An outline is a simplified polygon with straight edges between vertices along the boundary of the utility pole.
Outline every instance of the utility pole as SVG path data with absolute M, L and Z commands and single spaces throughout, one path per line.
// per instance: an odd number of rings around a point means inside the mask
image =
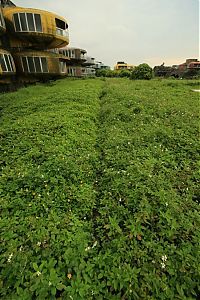
M 8 0 L 0 0 L 0 7 L 7 7 L 12 6 L 16 6 L 12 1 Z

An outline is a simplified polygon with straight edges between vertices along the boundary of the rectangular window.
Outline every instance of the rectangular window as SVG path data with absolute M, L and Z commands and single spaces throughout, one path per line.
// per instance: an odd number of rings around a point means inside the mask
M 5 61 L 7 66 L 7 70 L 8 72 L 12 72 L 12 65 L 11 65 L 9 60 L 8 55 L 4 54 Z
M 12 73 L 13 71 L 14 73 L 13 61 L 12 57 L 9 55 L 8 56 L 8 57 L 10 64 Z
M 68 29 L 67 31 L 68 27 L 68 24 L 66 23 L 62 20 L 56 18 L 55 20 L 56 26 L 56 34 L 59 35 L 68 37 Z
M 48 73 L 47 60 L 44 56 L 43 58 L 42 56 L 41 61 L 43 73 Z
M 19 18 L 18 14 L 14 14 L 13 16 L 14 18 L 15 30 L 17 31 L 21 31 L 20 23 L 19 22 Z
M 39 14 L 34 14 L 35 19 L 36 31 L 38 32 L 42 32 L 42 28 L 41 17 Z
M 27 18 L 29 31 L 35 31 L 35 27 L 34 23 L 33 14 L 31 13 L 27 13 Z
M 37 74 L 38 73 L 42 73 L 42 70 L 40 62 L 40 58 L 38 57 L 34 57 L 34 60 Z
M 28 60 L 29 72 L 31 73 L 35 73 L 35 67 L 33 57 L 29 57 L 27 58 Z
M 3 72 L 7 72 L 6 61 L 5 63 L 4 55 L 1 54 L 0 56 L 0 60 L 1 66 Z
M 27 62 L 27 57 L 22 57 L 21 60 L 22 60 L 22 64 L 24 72 L 29 72 L 28 61 Z
M 11 56 L 6 54 L 2 54 L 1 56 L 0 54 L 0 61 L 1 67 L 3 72 L 14 72 L 14 68 L 13 63 Z
M 13 18 L 16 32 L 42 32 L 41 14 L 23 13 L 17 13 L 13 15 Z
M 60 62 L 60 72 L 63 73 L 67 73 L 66 63 L 61 61 Z
M 20 18 L 21 27 L 22 31 L 28 31 L 27 23 L 25 15 L 25 13 L 21 13 L 19 14 Z
M 47 59 L 44 57 L 22 57 L 21 60 L 23 68 L 23 71 L 27 73 L 48 73 Z

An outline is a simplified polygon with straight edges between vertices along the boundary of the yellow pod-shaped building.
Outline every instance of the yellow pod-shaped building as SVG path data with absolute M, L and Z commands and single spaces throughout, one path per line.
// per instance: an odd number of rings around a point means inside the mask
M 37 49 L 50 49 L 63 47 L 69 44 L 69 40 L 68 29 L 68 25 L 67 21 L 63 18 L 53 13 L 41 10 L 29 8 L 13 7 L 6 7 L 2 9 L 8 33 L 13 37 L 13 42 L 16 38 L 16 41 L 11 43 L 11 48 L 19 47 L 18 43 L 17 45 L 17 39 L 24 41 L 23 46 L 24 48 L 27 42 L 27 47 L 31 47 Z
M 19 77 L 22 79 L 27 78 L 26 82 L 32 79 L 36 79 L 36 80 L 53 78 L 58 77 L 65 76 L 67 75 L 66 62 L 70 59 L 58 54 L 47 51 L 38 51 L 28 50 L 26 51 L 21 51 L 13 54 L 14 59 Z

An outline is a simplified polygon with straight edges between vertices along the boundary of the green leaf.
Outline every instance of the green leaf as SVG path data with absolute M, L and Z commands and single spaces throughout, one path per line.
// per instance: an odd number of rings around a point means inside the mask
M 33 263 L 33 267 L 35 271 L 38 271 L 39 269 L 38 265 L 36 264 L 38 263 Z

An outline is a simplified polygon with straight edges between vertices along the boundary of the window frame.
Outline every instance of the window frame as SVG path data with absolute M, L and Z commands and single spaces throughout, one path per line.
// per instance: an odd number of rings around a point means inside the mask
M 20 56 L 21 65 L 24 73 L 35 74 L 48 74 L 49 72 L 47 57 L 43 56 L 22 56 L 21 58 Z M 36 67 L 35 58 L 39 58 L 40 67 L 42 72 L 38 72 L 36 71 Z M 34 68 L 34 72 L 31 72 L 30 69 L 28 58 L 32 58 L 33 60 Z M 28 71 L 29 72 L 25 71 L 24 65 L 23 58 L 25 58 L 27 66 Z M 47 70 L 46 72 L 44 67 L 43 69 L 42 58 L 45 59 L 46 66 L 46 70 Z
M 28 33 L 32 32 L 39 33 L 43 33 L 42 19 L 42 15 L 37 13 L 25 12 L 20 12 L 22 13 L 18 12 L 20 13 L 15 13 L 13 14 L 13 18 L 12 18 L 15 30 L 15 32 L 28 32 Z M 29 23 L 28 19 L 27 14 L 32 14 L 34 27 L 34 30 L 30 30 L 29 27 Z M 22 30 L 22 25 L 20 17 L 20 14 L 24 14 L 25 16 L 25 18 L 27 30 Z M 41 31 L 39 31 L 37 30 L 37 26 L 35 18 L 35 14 L 36 15 L 40 16 L 41 27 Z M 17 16 L 20 29 L 21 30 L 17 30 L 15 20 L 15 16 Z
M 6 67 L 6 72 L 4 69 L 3 71 L 2 65 L 1 63 L 1 68 L 3 73 L 15 73 L 15 68 L 13 59 L 11 55 L 6 53 L 2 53 L 0 54 L 1 58 L 2 59 L 3 59 L 5 67 Z M 7 57 L 7 61 L 6 59 L 5 57 Z M 8 65 L 9 63 L 9 67 L 8 69 Z
M 65 62 L 60 60 L 59 59 L 60 73 L 63 74 L 67 74 L 67 67 Z

